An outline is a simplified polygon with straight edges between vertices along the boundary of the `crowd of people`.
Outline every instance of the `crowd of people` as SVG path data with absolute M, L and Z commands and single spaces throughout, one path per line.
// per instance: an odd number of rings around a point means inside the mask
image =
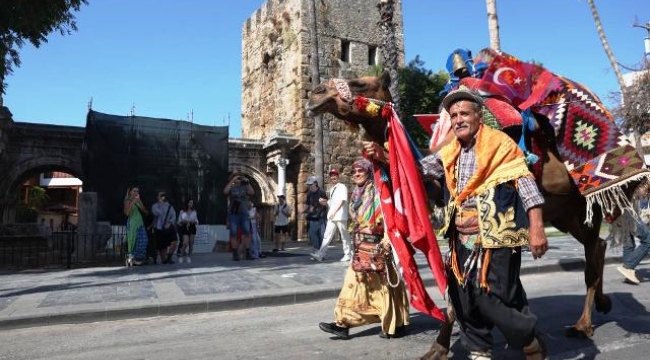
M 196 227 L 198 220 L 193 204 L 193 200 L 189 200 L 186 206 L 177 217 L 175 208 L 169 203 L 165 192 L 158 192 L 157 200 L 151 207 L 150 212 L 140 198 L 140 188 L 132 185 L 127 191 L 124 201 L 123 212 L 127 218 L 125 228 L 127 244 L 126 267 L 141 265 L 149 261 L 156 264 L 159 258 L 162 264 L 174 264 L 173 255 L 177 248 L 177 244 L 180 238 L 178 261 L 182 262 L 185 256 L 187 263 L 191 262 L 190 257 L 193 239 L 196 234 Z
M 473 91 L 462 89 L 450 92 L 441 103 L 451 118 L 455 139 L 435 153 L 420 160 L 420 170 L 426 180 L 442 191 L 446 207 L 441 233 L 449 241 L 450 255 L 446 264 L 449 299 L 460 327 L 460 341 L 474 359 L 490 359 L 493 345 L 493 329 L 497 327 L 512 347 L 523 349 L 527 359 L 544 359 L 546 349 L 537 329 L 537 318 L 530 307 L 520 277 L 522 249 L 526 248 L 535 259 L 544 256 L 548 249 L 541 209 L 544 200 L 527 166 L 523 152 L 507 135 L 483 124 L 483 99 Z M 378 192 L 374 184 L 373 167 L 386 165 L 385 153 L 375 144 L 365 142 L 364 156 L 353 163 L 351 170 L 352 192 L 341 181 L 338 169 L 329 170 L 329 188 L 321 188 L 315 175 L 306 179 L 306 200 L 297 216 L 303 216 L 307 226 L 308 241 L 313 250 L 311 258 L 319 262 L 323 261 L 337 232 L 341 240 L 343 256 L 340 260 L 347 266 L 341 290 L 335 305 L 333 322 L 320 322 L 320 329 L 341 339 L 347 339 L 351 328 L 374 323 L 380 324 L 382 338 L 395 338 L 404 335 L 409 322 L 409 304 L 406 289 L 386 230 Z M 174 264 L 172 256 L 177 250 L 177 261 L 190 263 L 198 220 L 193 200 L 188 201 L 178 215 L 162 191 L 149 211 L 140 199 L 138 186 L 129 187 L 124 200 L 127 241 L 127 266 L 142 264 L 152 253 L 147 249 L 154 248 L 153 262 L 159 257 L 163 264 Z M 261 216 L 252 200 L 254 189 L 244 175 L 233 174 L 223 191 L 228 199 L 227 225 L 233 261 L 265 258 L 260 234 Z M 638 284 L 635 268 L 650 251 L 650 233 L 647 223 L 637 217 L 635 236 L 640 240 L 637 247 L 633 236 L 623 246 L 623 263 L 617 269 L 629 283 Z M 289 240 L 291 216 L 295 213 L 281 192 L 273 206 L 273 253 L 282 252 Z M 492 207 L 511 213 L 511 227 L 507 232 L 481 226 L 479 220 L 498 223 Z M 145 220 L 150 212 L 152 219 L 153 240 L 149 241 Z M 649 186 L 640 186 L 634 197 L 646 198 Z

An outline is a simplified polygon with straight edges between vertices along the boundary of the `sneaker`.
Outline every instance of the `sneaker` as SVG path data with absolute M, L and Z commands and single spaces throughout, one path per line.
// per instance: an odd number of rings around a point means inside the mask
M 185 260 L 188 264 L 191 263 L 191 259 L 188 255 L 185 259 Z
M 639 284 L 640 280 L 636 277 L 635 271 L 633 269 L 629 269 L 623 266 L 618 266 L 617 269 L 628 281 L 634 284 Z
M 322 322 L 320 323 L 319 324 L 319 328 L 323 331 L 333 334 L 340 338 L 345 340 L 349 339 L 349 329 L 347 328 L 337 326 L 335 323 L 326 323 Z
M 183 262 L 183 258 L 182 256 L 178 256 L 177 260 L 179 264 L 182 264 Z
M 342 258 L 341 258 L 340 262 L 348 262 L 352 259 L 350 257 L 346 255 L 347 256 L 345 256 Z

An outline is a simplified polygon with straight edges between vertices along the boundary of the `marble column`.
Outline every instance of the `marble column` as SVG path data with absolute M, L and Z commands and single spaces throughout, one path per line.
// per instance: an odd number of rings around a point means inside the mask
M 277 195 L 284 195 L 286 196 L 285 188 L 286 184 L 286 167 L 287 167 L 289 163 L 289 159 L 285 158 L 281 158 L 277 161 L 278 175 L 278 187 L 276 196 Z

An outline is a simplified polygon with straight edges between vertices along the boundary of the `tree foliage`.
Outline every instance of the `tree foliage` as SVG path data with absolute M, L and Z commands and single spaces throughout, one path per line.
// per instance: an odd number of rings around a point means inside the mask
M 625 89 L 623 100 L 623 104 L 618 108 L 613 111 L 615 115 L 621 118 L 621 127 L 628 132 L 633 131 L 637 134 L 643 134 L 650 131 L 650 70 L 647 70 L 629 87 Z
M 424 68 L 425 62 L 417 55 L 414 59 L 409 62 L 407 66 L 399 69 L 399 83 L 398 90 L 400 97 L 399 112 L 401 119 L 409 134 L 419 147 L 424 148 L 428 147 L 429 136 L 419 123 L 413 116 L 415 114 L 436 114 L 442 102 L 442 98 L 439 94 L 444 88 L 449 79 L 449 75 L 441 69 L 438 73 L 434 73 L 430 70 Z M 364 75 L 380 77 L 385 69 L 380 65 L 369 66 L 369 70 Z
M 28 198 L 28 205 L 34 209 L 42 210 L 47 203 L 49 199 L 45 188 L 38 186 L 34 186 L 29 189 Z
M 79 11 L 83 3 L 87 5 L 87 0 L 3 0 L 0 9 L 0 54 L 3 58 L 0 62 L 0 98 L 5 92 L 5 82 L 6 76 L 12 73 L 14 66 L 19 67 L 20 63 L 19 51 L 27 41 L 37 48 L 44 43 L 47 43 L 47 36 L 57 30 L 62 36 L 77 30 L 74 12 Z
M 400 75 L 399 92 L 401 95 L 400 112 L 403 121 L 412 138 L 419 146 L 424 148 L 428 147 L 429 136 L 412 115 L 417 114 L 438 113 L 442 98 L 439 94 L 444 87 L 449 78 L 447 73 L 442 70 L 436 73 L 424 68 L 424 63 L 418 55 L 405 67 L 400 69 Z

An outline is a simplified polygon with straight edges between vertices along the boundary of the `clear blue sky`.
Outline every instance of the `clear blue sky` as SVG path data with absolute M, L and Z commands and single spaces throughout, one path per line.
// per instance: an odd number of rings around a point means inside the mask
M 14 115 L 15 121 L 84 126 L 88 101 L 93 98 L 93 110 L 125 116 L 134 103 L 136 115 L 186 120 L 192 110 L 195 123 L 207 125 L 225 125 L 230 115 L 231 137 L 241 137 L 240 119 L 241 107 L 241 31 L 243 23 L 265 2 L 261 0 L 136 0 L 90 0 L 77 15 L 79 31 L 69 36 L 49 35 L 49 42 L 36 49 L 27 44 L 21 51 L 22 66 L 6 79 L 8 86 L 4 101 Z M 523 59 L 539 61 L 550 70 L 588 86 L 608 105 L 610 93 L 618 89 L 617 82 L 598 37 L 587 2 L 583 0 L 547 0 L 541 1 L 497 0 L 502 50 Z M 420 54 L 426 68 L 436 71 L 443 68 L 449 53 L 458 47 L 470 48 L 474 53 L 489 45 L 485 0 L 403 0 L 405 49 L 407 62 Z M 643 40 L 647 35 L 647 30 L 631 27 L 636 19 L 641 25 L 650 21 L 649 0 L 595 0 L 612 50 L 621 64 L 638 67 L 643 57 Z

